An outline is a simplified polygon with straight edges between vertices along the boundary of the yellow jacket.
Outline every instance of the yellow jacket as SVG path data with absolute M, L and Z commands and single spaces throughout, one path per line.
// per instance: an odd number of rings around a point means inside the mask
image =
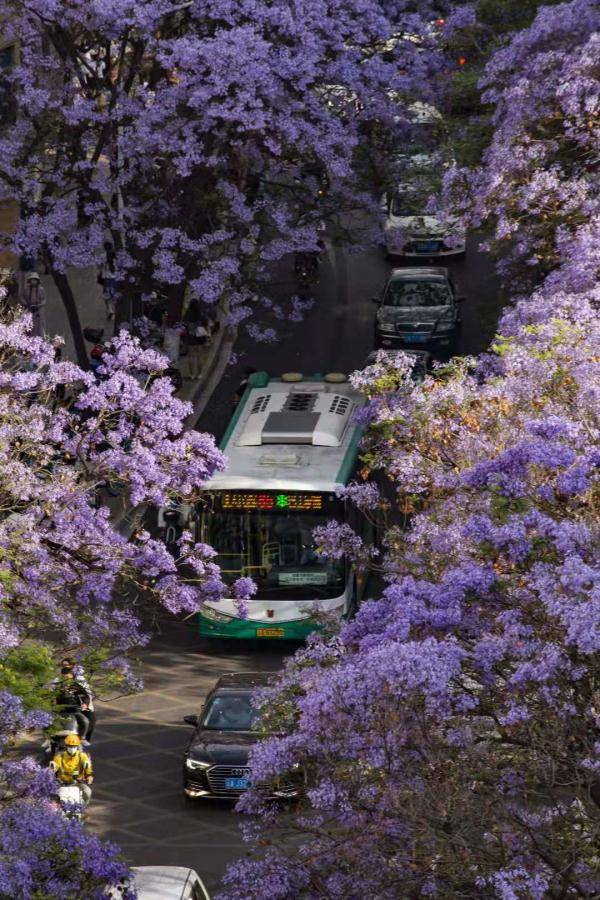
M 64 784 L 70 784 L 79 779 L 84 779 L 93 775 L 92 763 L 89 755 L 82 751 L 79 751 L 72 756 L 65 751 L 62 753 L 56 754 L 53 759 L 51 765 L 60 781 Z

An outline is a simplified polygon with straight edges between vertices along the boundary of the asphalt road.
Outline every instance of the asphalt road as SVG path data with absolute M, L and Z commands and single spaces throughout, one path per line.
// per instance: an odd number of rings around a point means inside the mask
M 357 253 L 330 248 L 322 266 L 314 305 L 300 324 L 271 321 L 280 336 L 276 343 L 258 344 L 242 332 L 237 342 L 235 360 L 227 369 L 198 423 L 198 429 L 221 436 L 231 415 L 233 395 L 247 365 L 277 375 L 287 371 L 299 371 L 305 374 L 339 371 L 348 373 L 362 366 L 373 345 L 375 306 L 370 299 L 380 292 L 392 267 L 378 247 Z M 470 238 L 466 258 L 448 264 L 461 294 L 467 298 L 461 308 L 463 324 L 458 350 L 460 354 L 476 354 L 486 348 L 494 334 L 502 301 L 490 257 L 477 251 L 477 238 Z M 278 298 L 294 295 L 296 288 L 290 263 L 277 272 L 273 293 Z
M 88 823 L 94 831 L 118 843 L 132 865 L 181 865 L 194 867 L 215 891 L 227 864 L 247 851 L 239 834 L 239 818 L 230 804 L 200 801 L 189 806 L 184 800 L 181 788 L 182 754 L 191 730 L 181 721 L 184 715 L 197 712 L 204 696 L 222 673 L 230 671 L 276 671 L 294 647 L 289 645 L 210 645 L 196 636 L 193 623 L 164 620 L 162 631 L 141 655 L 141 671 L 146 688 L 135 696 L 97 703 L 99 723 L 93 746 L 96 779 Z M 370 298 L 379 291 L 391 267 L 377 248 L 358 254 L 330 250 L 323 264 L 314 306 L 301 324 L 279 323 L 279 342 L 261 346 L 242 334 L 236 346 L 237 360 L 229 366 L 200 419 L 198 427 L 220 437 L 231 414 L 233 394 L 247 365 L 276 374 L 292 370 L 306 373 L 353 370 L 360 367 L 373 347 L 374 306 Z M 461 293 L 465 295 L 460 352 L 472 354 L 484 349 L 493 335 L 502 299 L 488 258 L 476 252 L 474 239 L 465 260 L 450 264 Z M 280 266 L 273 293 L 281 298 L 296 291 L 289 266 Z

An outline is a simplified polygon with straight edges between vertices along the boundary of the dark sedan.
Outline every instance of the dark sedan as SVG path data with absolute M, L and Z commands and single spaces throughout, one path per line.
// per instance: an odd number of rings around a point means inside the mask
M 262 736 L 257 728 L 256 718 L 257 714 L 251 703 L 251 697 L 256 689 L 269 683 L 269 675 L 265 673 L 239 673 L 222 676 L 208 696 L 199 714 L 184 717 L 184 721 L 195 729 L 185 754 L 184 767 L 184 793 L 189 798 L 215 798 L 236 799 L 250 787 L 250 771 L 248 757 L 250 748 Z M 297 791 L 283 788 L 272 792 L 275 797 L 293 797 Z
M 378 305 L 375 327 L 375 338 L 377 346 L 385 348 L 400 347 L 427 349 L 450 348 L 456 340 L 461 321 L 459 305 L 464 298 L 458 296 L 457 289 L 447 269 L 441 267 L 398 268 L 392 271 L 381 296 L 373 299 Z

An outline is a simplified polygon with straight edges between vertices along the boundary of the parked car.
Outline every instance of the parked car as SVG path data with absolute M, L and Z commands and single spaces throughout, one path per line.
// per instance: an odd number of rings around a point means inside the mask
M 440 267 L 393 269 L 381 295 L 372 299 L 378 305 L 375 327 L 376 346 L 386 348 L 417 344 L 423 349 L 449 348 L 456 339 L 461 323 L 459 305 L 464 298 L 458 295 L 457 289 L 447 269 Z
M 143 866 L 132 868 L 133 880 L 126 887 L 135 887 L 138 900 L 210 900 L 209 894 L 198 874 L 192 869 L 184 867 L 164 866 Z M 112 900 L 119 900 L 122 896 L 124 891 L 118 888 L 112 888 L 107 895 Z
M 248 765 L 249 749 L 262 736 L 258 730 L 257 711 L 252 707 L 251 696 L 256 689 L 269 683 L 269 673 L 235 673 L 222 676 L 207 697 L 199 714 L 185 716 L 184 721 L 195 728 L 185 754 L 183 770 L 184 792 L 188 798 L 215 798 L 236 799 L 250 787 L 250 769 Z M 282 786 L 281 790 L 274 791 L 274 796 L 282 798 L 294 796 L 297 792 L 294 788 Z

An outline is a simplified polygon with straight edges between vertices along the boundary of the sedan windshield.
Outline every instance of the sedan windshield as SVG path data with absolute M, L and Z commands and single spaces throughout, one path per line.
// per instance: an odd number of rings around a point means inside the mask
M 251 705 L 249 692 L 241 694 L 225 694 L 215 696 L 210 702 L 202 718 L 201 727 L 205 729 L 214 730 L 239 731 L 251 731 L 257 716 L 257 711 Z
M 389 283 L 383 302 L 385 306 L 398 307 L 438 307 L 450 305 L 452 301 L 452 294 L 446 281 L 439 279 L 423 279 L 415 280 L 401 279 Z

